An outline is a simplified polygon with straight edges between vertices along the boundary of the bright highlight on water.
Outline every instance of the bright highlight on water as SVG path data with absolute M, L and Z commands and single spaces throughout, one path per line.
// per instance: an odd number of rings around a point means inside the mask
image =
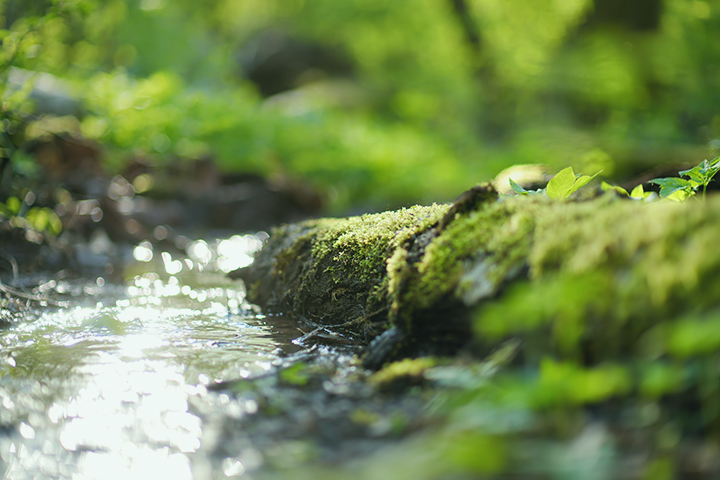
M 47 289 L 74 295 L 70 303 L 81 305 L 47 311 L 34 319 L 0 332 L 0 423 L 13 432 L 0 437 L 0 456 L 7 466 L 6 478 L 141 479 L 180 479 L 203 478 L 209 470 L 232 476 L 244 475 L 247 466 L 237 459 L 216 459 L 198 451 L 217 434 L 204 424 L 193 405 L 203 404 L 203 409 L 221 409 L 235 419 L 258 410 L 254 402 L 207 391 L 217 383 L 257 375 L 269 370 L 282 354 L 297 350 L 290 342 L 299 332 L 270 325 L 246 302 L 240 286 L 227 280 L 221 273 L 252 261 L 251 255 L 263 244 L 260 237 L 247 235 L 214 242 L 197 241 L 187 247 L 189 259 L 166 252 L 155 253 L 149 244 L 138 245 L 133 252 L 135 259 L 152 267 L 120 287 L 100 277 L 89 284 L 79 285 L 64 281 L 49 282 Z M 263 456 L 251 451 L 249 457 L 257 467 Z

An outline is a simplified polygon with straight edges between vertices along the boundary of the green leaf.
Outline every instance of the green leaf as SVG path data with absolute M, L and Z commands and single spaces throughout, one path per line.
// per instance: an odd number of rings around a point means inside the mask
M 601 185 L 601 189 L 604 191 L 614 191 L 622 195 L 629 196 L 628 191 L 623 188 L 619 186 L 612 185 L 604 181 L 603 181 Z
M 709 181 L 712 175 L 710 174 L 711 166 L 705 159 L 703 162 L 689 170 L 684 170 L 679 172 L 679 176 L 687 176 L 689 177 L 693 187 L 696 187 L 702 185 L 706 185 Z
M 691 169 L 685 170 L 679 172 L 679 176 L 688 176 L 693 184 L 693 188 L 701 185 L 706 186 L 720 169 L 720 157 L 715 159 L 714 159 L 712 163 L 707 161 L 707 159 Z
M 650 196 L 652 192 L 644 192 L 644 189 L 641 183 L 634 188 L 630 194 L 631 199 L 632 198 L 641 199 L 645 199 L 649 196 Z
M 710 182 L 716 173 L 717 174 L 719 170 L 720 172 L 720 157 L 718 157 L 711 163 L 707 169 L 707 173 L 706 176 L 707 180 L 706 184 Z
M 664 198 L 671 200 L 681 202 L 686 200 L 691 197 L 695 195 L 695 191 L 691 189 L 682 190 L 676 191 Z
M 512 189 L 519 195 L 531 196 L 535 195 L 541 195 L 545 192 L 542 189 L 538 190 L 526 190 L 511 179 L 508 179 Z
M 568 196 L 587 184 L 602 172 L 600 171 L 595 174 L 591 176 L 583 175 L 585 176 L 579 176 L 571 187 L 567 195 Z
M 668 178 L 658 178 L 650 180 L 650 182 L 661 186 L 660 195 L 663 198 L 670 198 L 674 200 L 683 200 L 690 197 L 694 194 L 692 182 L 681 178 L 670 177 Z
M 529 192 L 510 178 L 509 179 L 509 183 L 513 191 L 514 191 L 519 195 L 529 195 Z
M 580 188 L 584 186 L 597 176 L 601 171 L 591 176 L 575 174 L 572 167 L 567 167 L 559 172 L 553 179 L 551 179 L 546 188 L 546 193 L 548 197 L 555 199 L 563 199 L 568 197 Z
M 572 193 L 570 190 L 575 182 L 576 181 L 576 177 L 572 167 L 567 167 L 559 172 L 548 184 L 546 189 L 546 193 L 549 198 L 558 199 L 563 199 L 568 197 Z

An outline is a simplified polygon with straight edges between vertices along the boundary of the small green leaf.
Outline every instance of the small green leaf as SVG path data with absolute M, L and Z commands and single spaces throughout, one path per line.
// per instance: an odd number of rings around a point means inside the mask
M 650 182 L 661 186 L 660 195 L 663 198 L 670 198 L 674 200 L 684 200 L 694 194 L 692 181 L 679 178 L 670 177 L 668 178 L 658 178 L 650 180 Z
M 679 171 L 679 176 L 688 176 L 693 184 L 693 188 L 701 185 L 706 186 L 720 169 L 720 156 L 709 163 L 706 159 L 698 165 L 688 170 Z
M 510 186 L 518 195 L 533 196 L 541 195 L 545 192 L 543 189 L 537 190 L 527 190 L 515 182 L 511 179 L 509 179 Z
M 717 174 L 720 169 L 720 157 L 718 157 L 711 163 L 708 165 L 706 176 L 708 184 L 712 179 L 716 173 Z
M 553 179 L 551 179 L 547 186 L 546 191 L 547 196 L 554 199 L 563 199 L 568 197 L 571 193 L 570 189 L 571 189 L 576 180 L 576 177 L 572 167 L 567 167 L 559 172 Z
M 688 176 L 693 187 L 701 185 L 704 183 L 706 178 L 708 165 L 706 160 L 699 165 L 691 169 L 678 172 L 680 176 Z
M 634 188 L 630 194 L 631 199 L 632 198 L 641 199 L 645 199 L 649 196 L 650 196 L 652 192 L 644 192 L 644 189 L 641 183 Z
M 513 191 L 514 191 L 519 195 L 529 195 L 529 192 L 510 178 L 509 183 Z
M 601 189 L 604 191 L 614 191 L 618 193 L 619 194 L 627 196 L 629 195 L 627 191 L 623 188 L 619 186 L 615 186 L 603 181 L 601 185 Z
M 595 174 L 591 176 L 583 175 L 585 176 L 579 176 L 571 187 L 567 195 L 568 196 L 587 184 L 602 172 L 600 171 Z
M 672 193 L 664 198 L 671 200 L 681 202 L 686 200 L 691 197 L 695 195 L 695 191 L 691 189 L 685 189 L 683 190 L 679 190 Z

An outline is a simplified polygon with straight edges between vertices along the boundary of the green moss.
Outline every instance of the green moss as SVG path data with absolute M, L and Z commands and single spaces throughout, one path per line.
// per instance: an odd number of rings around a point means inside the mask
M 411 273 L 401 267 L 402 252 L 397 252 L 388 264 L 388 272 L 394 304 L 398 305 L 394 321 L 411 330 L 415 312 L 431 308 L 444 300 L 455 300 L 469 306 L 496 294 L 503 283 L 521 271 L 531 246 L 534 214 L 548 204 L 547 199 L 508 198 L 502 201 L 484 203 L 475 211 L 459 216 L 442 231 L 426 248 L 422 258 Z M 401 292 L 398 287 L 403 283 L 407 286 Z
M 635 349 L 639 338 L 654 325 L 684 315 L 689 311 L 700 311 L 717 306 L 720 295 L 720 279 L 716 274 L 720 266 L 720 253 L 716 247 L 720 232 L 720 199 L 714 198 L 705 203 L 663 203 L 647 205 L 638 202 L 620 201 L 607 196 L 588 202 L 546 204 L 540 209 L 533 209 L 534 228 L 527 234 L 531 242 L 527 252 L 528 280 L 515 284 L 501 297 L 482 306 L 476 321 L 476 331 L 484 338 L 496 340 L 514 334 L 532 334 L 531 345 L 536 344 L 538 350 L 575 358 L 584 355 L 597 360 L 621 356 Z M 712 327 L 695 330 L 713 332 Z M 516 246 L 516 254 L 525 248 Z
M 493 282 L 498 282 L 506 278 L 508 272 L 523 262 L 529 245 L 532 224 L 528 220 L 535 204 L 530 202 L 519 202 L 515 200 L 487 204 L 480 210 L 453 222 L 426 250 L 426 254 L 417 269 L 421 276 L 416 289 L 417 296 L 423 306 L 426 306 L 441 296 L 454 290 L 469 267 L 479 261 L 492 265 L 488 277 Z M 527 203 L 530 209 L 521 210 L 521 203 Z
M 420 385 L 423 381 L 423 373 L 427 370 L 438 365 L 438 360 L 430 357 L 425 357 L 414 359 L 404 359 L 400 361 L 391 363 L 370 377 L 369 383 L 381 391 L 388 391 L 398 387 L 406 387 L 412 385 Z
M 403 248 L 397 248 L 387 262 L 388 294 L 392 300 L 391 310 L 396 311 L 399 309 L 399 301 L 402 285 L 402 280 L 404 277 L 408 264 L 408 251 Z
M 561 359 L 596 362 L 621 358 L 636 349 L 639 341 L 655 326 L 689 315 L 720 308 L 720 250 L 716 246 L 720 233 L 720 198 L 710 198 L 705 202 L 647 204 L 620 199 L 611 193 L 591 200 L 559 202 L 540 197 L 506 197 L 498 201 L 484 201 L 447 219 L 448 205 L 436 205 L 343 219 L 321 219 L 286 227 L 277 233 L 275 242 L 286 246 L 277 254 L 272 275 L 281 280 L 275 290 L 288 291 L 292 313 L 326 324 L 353 323 L 355 332 L 362 331 L 368 340 L 392 326 L 400 331 L 393 341 L 430 343 L 447 341 L 467 334 L 466 312 L 476 309 L 474 325 L 478 338 L 490 347 L 513 335 L 524 338 L 524 356 L 536 362 L 549 353 Z M 714 322 L 702 319 L 700 328 L 688 320 L 666 344 L 665 352 L 681 351 L 684 345 L 716 345 Z M 411 349 L 387 347 L 387 351 L 406 356 Z M 704 330 L 714 334 L 695 338 L 692 334 Z
M 333 261 L 342 267 L 337 272 L 353 272 L 363 280 L 384 277 L 387 260 L 397 248 L 408 242 L 411 238 L 438 222 L 447 210 L 449 206 L 435 204 L 429 207 L 417 206 L 396 211 L 352 217 L 342 220 L 322 220 L 313 247 L 313 257 L 319 260 L 331 254 Z
M 364 299 L 369 291 L 369 305 L 385 304 L 389 286 L 386 273 L 388 259 L 405 244 L 415 236 L 436 224 L 447 210 L 448 205 L 433 205 L 428 207 L 418 206 L 396 211 L 377 214 L 371 214 L 339 220 L 335 219 L 317 220 L 311 233 L 313 238 L 312 253 L 312 265 L 323 266 L 324 272 L 330 275 L 334 283 L 347 288 L 348 281 L 352 286 L 361 285 L 364 290 L 361 295 Z M 306 281 L 317 281 L 317 273 L 314 269 L 305 276 Z
M 272 232 L 271 238 L 249 271 L 241 274 L 248 284 L 249 299 L 270 310 L 290 311 L 297 316 L 322 324 L 336 325 L 345 324 L 348 332 L 370 339 L 387 327 L 387 313 L 391 301 L 388 295 L 390 280 L 387 275 L 387 260 L 397 251 L 412 243 L 414 238 L 438 224 L 448 210 L 448 204 L 406 208 L 396 211 L 339 219 L 332 218 L 315 220 L 280 227 Z

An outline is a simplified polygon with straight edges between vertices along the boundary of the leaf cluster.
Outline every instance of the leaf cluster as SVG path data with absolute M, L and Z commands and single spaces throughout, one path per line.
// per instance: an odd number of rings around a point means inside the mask
M 619 194 L 630 197 L 631 198 L 646 201 L 654 192 L 645 192 L 642 184 L 637 185 L 629 194 L 627 190 L 622 187 L 609 184 L 606 182 L 602 182 L 601 187 L 602 191 L 614 191 Z
M 511 188 L 519 195 L 540 195 L 544 194 L 548 197 L 554 199 L 565 199 L 587 184 L 602 172 L 598 172 L 591 176 L 579 174 L 575 173 L 572 167 L 567 167 L 559 172 L 554 178 L 550 180 L 546 188 L 533 191 L 525 189 L 510 178 L 509 181 Z
M 660 186 L 660 197 L 678 201 L 683 201 L 695 195 L 701 186 L 702 188 L 702 197 L 705 198 L 707 186 L 720 169 L 720 157 L 717 157 L 710 162 L 706 159 L 696 166 L 690 169 L 677 172 L 680 177 L 657 178 L 650 180 L 650 182 Z M 687 179 L 681 177 L 688 177 Z

